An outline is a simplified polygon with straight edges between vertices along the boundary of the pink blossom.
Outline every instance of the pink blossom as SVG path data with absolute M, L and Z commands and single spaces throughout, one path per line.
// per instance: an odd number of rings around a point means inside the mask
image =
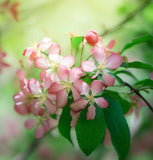
M 37 124 L 39 124 L 35 131 L 35 138 L 38 139 L 42 138 L 44 136 L 45 132 L 48 132 L 49 131 L 51 127 L 48 121 L 47 120 L 43 120 L 39 122 L 35 122 L 37 121 L 34 119 L 29 119 L 27 120 L 26 120 L 24 124 L 26 128 L 31 130 L 31 129 L 35 128 Z
M 56 94 L 56 104 L 58 108 L 60 108 L 64 107 L 67 103 L 68 99 L 68 95 L 71 90 L 72 90 L 73 94 L 77 94 L 75 89 L 73 87 L 73 83 L 75 83 L 75 81 L 76 81 L 81 77 L 83 73 L 80 68 L 76 67 L 72 68 L 71 70 L 69 69 L 65 66 L 61 64 L 58 67 L 57 71 L 57 75 L 59 79 L 59 82 L 54 82 L 48 90 L 48 93 L 51 94 Z
M 98 41 L 98 37 L 97 33 L 93 30 L 88 30 L 87 34 L 86 32 L 85 38 L 88 44 L 92 46 L 94 46 Z
M 128 115 L 132 113 L 133 111 L 137 119 L 139 116 L 139 112 L 141 108 L 142 107 L 146 106 L 146 103 L 141 99 L 140 98 L 138 95 L 134 95 L 131 99 L 132 103 L 131 107 L 127 114 Z
M 51 43 L 52 43 L 50 38 L 44 38 L 42 41 L 37 44 L 37 42 L 33 47 L 29 47 L 24 50 L 23 55 L 26 56 L 27 56 L 28 60 L 28 66 L 31 66 L 33 60 L 37 57 L 44 57 L 44 53 L 43 55 L 42 50 L 43 52 L 45 51 L 50 47 Z
M 91 84 L 89 89 L 89 85 L 81 80 L 77 80 L 74 84 L 74 86 L 78 91 L 81 94 L 79 95 L 83 95 L 86 97 L 81 97 L 75 100 L 70 106 L 71 110 L 75 112 L 79 112 L 83 109 L 89 104 L 87 115 L 87 119 L 94 119 L 95 115 L 95 111 L 94 104 L 95 103 L 101 108 L 107 108 L 108 106 L 108 102 L 102 97 L 95 98 L 95 97 L 97 94 L 102 92 L 104 87 L 102 81 L 98 80 L 94 80 Z M 91 95 L 89 91 L 89 90 L 91 89 Z
M 120 66 L 122 63 L 123 59 L 120 55 L 116 54 L 109 55 L 106 51 L 105 48 L 102 47 L 102 45 L 99 45 L 95 46 L 92 50 L 92 54 L 94 59 L 97 61 L 98 65 L 97 65 L 92 61 L 88 61 L 86 60 L 81 63 L 81 67 L 83 71 L 88 72 L 90 72 L 97 71 L 95 75 L 92 77 L 93 79 L 97 77 L 100 72 L 103 72 L 103 79 L 106 85 L 107 86 L 114 85 L 115 81 L 115 79 L 110 75 L 103 70 L 106 70 L 108 67 L 108 69 L 112 69 L 113 70 Z

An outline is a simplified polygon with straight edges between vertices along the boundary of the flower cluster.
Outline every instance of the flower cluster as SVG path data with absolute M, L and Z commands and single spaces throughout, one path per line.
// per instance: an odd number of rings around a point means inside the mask
M 33 78 L 29 80 L 26 79 L 23 72 L 19 69 L 17 73 L 19 78 L 21 90 L 20 92 L 14 95 L 15 107 L 16 112 L 22 115 L 28 114 L 32 114 L 35 118 L 25 121 L 25 127 L 29 129 L 36 127 L 35 134 L 35 138 L 40 138 L 51 128 L 57 123 L 51 116 L 57 113 L 61 108 L 65 107 L 70 99 L 74 100 L 70 105 L 70 112 L 72 119 L 71 126 L 75 127 L 78 118 L 80 114 L 80 111 L 88 107 L 86 115 L 87 120 L 91 120 L 95 118 L 95 104 L 99 107 L 103 109 L 108 107 L 108 103 L 102 96 L 102 92 L 106 87 L 114 85 L 115 81 L 114 77 L 111 75 L 111 71 L 115 69 L 121 65 L 123 59 L 119 54 L 112 51 L 112 49 L 115 44 L 115 40 L 110 41 L 106 48 L 104 45 L 103 47 L 102 38 L 98 36 L 96 32 L 90 29 L 85 35 L 85 39 L 83 43 L 92 46 L 91 52 L 91 56 L 92 60 L 83 60 L 80 67 L 74 65 L 75 63 L 75 59 L 72 55 L 62 56 L 61 51 L 60 45 L 54 42 L 49 38 L 45 38 L 40 42 L 31 47 L 26 48 L 23 55 L 27 57 L 28 66 L 31 66 L 33 62 L 35 67 L 41 70 L 40 77 L 41 82 Z M 91 77 L 91 84 L 84 82 L 84 77 Z

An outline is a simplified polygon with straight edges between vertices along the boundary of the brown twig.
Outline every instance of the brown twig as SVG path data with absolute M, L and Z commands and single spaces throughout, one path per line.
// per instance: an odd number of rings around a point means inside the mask
M 146 99 L 140 94 L 139 90 L 136 89 L 126 82 L 124 82 L 124 85 L 129 87 L 131 90 L 132 91 L 140 97 L 147 105 L 152 112 L 153 112 L 153 108 L 152 107 Z
M 151 0 L 147 0 L 145 1 L 135 10 L 127 15 L 128 16 L 119 23 L 113 27 L 109 29 L 108 29 L 100 35 L 102 36 L 106 36 L 104 35 L 111 33 L 115 31 L 126 23 L 132 19 L 140 12 L 151 2 Z

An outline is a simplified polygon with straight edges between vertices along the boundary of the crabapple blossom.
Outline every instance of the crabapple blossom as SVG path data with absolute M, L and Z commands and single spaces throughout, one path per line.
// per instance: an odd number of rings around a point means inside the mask
M 87 120 L 92 119 L 94 119 L 95 115 L 95 110 L 94 103 L 95 103 L 101 108 L 107 108 L 108 106 L 108 102 L 102 97 L 95 98 L 97 97 L 95 97 L 97 94 L 102 92 L 104 88 L 103 82 L 99 80 L 95 80 L 91 83 L 90 88 L 89 88 L 88 84 L 82 81 L 83 80 L 78 80 L 74 83 L 74 87 L 77 89 L 81 96 L 70 105 L 70 107 L 74 112 L 78 112 L 85 108 L 88 104 L 89 105 L 87 115 Z M 91 92 L 90 94 L 90 90 L 91 88 Z M 82 96 L 83 94 L 83 98 Z
M 83 71 L 87 72 L 91 72 L 96 71 L 96 74 L 92 77 L 93 79 L 97 77 L 100 72 L 103 72 L 103 79 L 107 87 L 108 86 L 113 85 L 115 83 L 115 79 L 110 75 L 107 72 L 106 68 L 113 70 L 120 66 L 121 65 L 123 60 L 122 56 L 119 55 L 114 53 L 115 54 L 110 55 L 106 52 L 105 48 L 102 47 L 102 45 L 98 45 L 93 48 L 91 52 L 95 61 L 97 62 L 96 64 L 92 61 L 90 61 L 86 60 L 81 63 L 81 67 Z
M 139 116 L 139 112 L 141 108 L 142 107 L 146 106 L 146 104 L 143 100 L 142 101 L 138 95 L 135 95 L 131 97 L 131 101 L 132 101 L 131 107 L 127 114 L 128 115 L 132 113 L 133 111 L 137 119 Z
M 93 30 L 88 30 L 85 36 L 85 38 L 88 44 L 92 46 L 94 46 L 98 41 L 98 37 L 97 33 Z
M 43 52 L 45 51 L 50 47 L 51 43 L 52 43 L 50 38 L 44 38 L 42 41 L 37 44 L 37 42 L 33 47 L 29 47 L 24 50 L 23 55 L 26 56 L 27 56 L 28 60 L 27 59 L 28 63 L 28 66 L 31 66 L 33 60 L 37 57 L 44 57 L 44 56 Z
M 56 104 L 58 108 L 60 108 L 64 107 L 67 103 L 68 99 L 68 95 L 72 89 L 73 94 L 75 94 L 75 88 L 73 88 L 73 83 L 75 83 L 75 81 L 76 81 L 81 77 L 83 73 L 79 67 L 75 67 L 70 70 L 71 69 L 69 69 L 65 66 L 61 64 L 58 67 L 57 71 L 57 75 L 59 79 L 59 83 L 55 82 L 54 83 L 48 90 L 48 93 L 53 94 L 51 93 L 56 94 Z

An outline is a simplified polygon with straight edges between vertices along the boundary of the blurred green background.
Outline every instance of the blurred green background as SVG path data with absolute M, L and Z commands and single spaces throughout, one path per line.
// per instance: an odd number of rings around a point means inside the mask
M 11 65 L 9 68 L 4 68 L 0 76 L 0 160 L 11 160 L 26 149 L 34 140 L 34 131 L 29 131 L 25 129 L 23 125 L 24 121 L 28 117 L 18 115 L 14 110 L 13 94 L 19 91 L 19 84 L 16 75 L 16 70 L 20 67 L 19 60 L 23 58 L 26 63 L 26 59 L 23 55 L 24 48 L 33 45 L 34 41 L 40 42 L 45 37 L 50 37 L 55 42 L 59 43 L 62 49 L 62 54 L 65 55 L 70 54 L 70 36 L 68 32 L 75 31 L 80 35 L 84 35 L 90 29 L 96 30 L 98 34 L 101 34 L 120 23 L 124 19 L 132 12 L 149 1 L 141 0 L 108 0 L 110 1 L 102 0 L 25 0 L 11 0 L 10 3 L 19 2 L 18 11 L 19 22 L 17 22 L 8 11 L 0 12 L 0 46 L 7 54 L 5 61 Z M 52 134 L 46 135 L 40 142 L 37 149 L 31 153 L 28 160 L 40 159 L 53 160 L 81 160 L 85 159 L 94 160 L 117 160 L 117 156 L 112 146 L 105 148 L 102 143 L 91 156 L 87 158 L 78 149 L 74 149 L 72 145 L 59 135 L 58 130 L 55 130 Z M 152 123 L 153 117 L 148 108 L 142 108 L 139 121 L 135 122 L 133 116 L 128 117 L 128 123 L 136 130 L 132 140 L 130 152 L 127 160 L 153 160 L 153 125 Z M 151 1 L 144 9 L 137 13 L 133 18 L 113 32 L 106 34 L 103 38 L 104 44 L 107 44 L 109 40 L 116 39 L 117 43 L 115 47 L 115 51 L 121 50 L 126 43 L 139 36 L 147 34 L 153 34 L 153 2 Z M 129 61 L 138 60 L 153 65 L 153 43 L 145 43 L 136 46 L 128 50 L 124 55 L 127 56 Z M 151 72 L 145 71 L 132 70 L 139 80 L 149 78 Z M 144 95 L 153 106 L 152 93 Z M 0 0 L 0 5 L 6 1 L 4 0 Z M 32 71 L 31 75 L 36 73 Z

